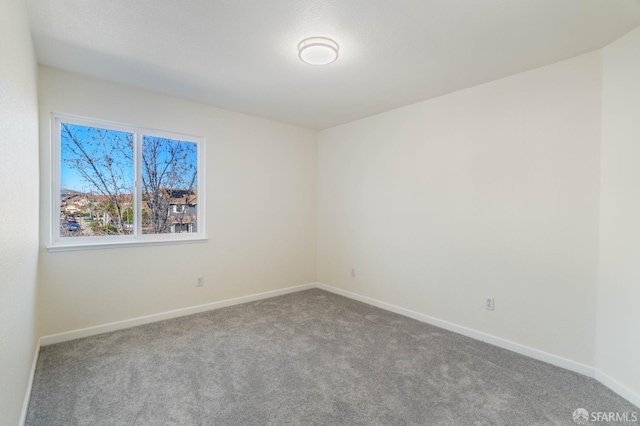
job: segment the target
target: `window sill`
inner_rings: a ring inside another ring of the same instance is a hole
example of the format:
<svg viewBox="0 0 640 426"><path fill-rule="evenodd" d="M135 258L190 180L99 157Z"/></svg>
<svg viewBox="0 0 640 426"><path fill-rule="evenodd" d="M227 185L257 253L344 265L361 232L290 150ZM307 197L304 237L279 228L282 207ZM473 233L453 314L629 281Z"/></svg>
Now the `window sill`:
<svg viewBox="0 0 640 426"><path fill-rule="evenodd" d="M157 239L145 241L133 240L114 242L103 242L76 244L64 244L64 243L52 245L46 247L47 252L55 252L74 251L107 249L133 247L170 245L183 244L204 243L208 241L208 237L196 237L198 238L175 239Z"/></svg>

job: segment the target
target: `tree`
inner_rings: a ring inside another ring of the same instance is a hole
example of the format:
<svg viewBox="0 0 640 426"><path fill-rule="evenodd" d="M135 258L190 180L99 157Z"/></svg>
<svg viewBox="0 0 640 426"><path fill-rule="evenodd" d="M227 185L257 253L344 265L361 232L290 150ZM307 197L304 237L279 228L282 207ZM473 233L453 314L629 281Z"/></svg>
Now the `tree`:
<svg viewBox="0 0 640 426"><path fill-rule="evenodd" d="M143 224L147 232L156 234L170 232L170 206L179 203L184 206L178 217L179 222L183 224L184 218L188 211L188 206L196 202L197 174L197 151L195 143L151 136L143 136L142 143L142 168L143 200L146 204L148 212L148 219Z"/></svg>
<svg viewBox="0 0 640 426"><path fill-rule="evenodd" d="M97 215L107 219L100 226L93 224L92 229L96 235L121 234L131 233L131 227L126 224L134 222L133 212L134 150L134 133L61 123L61 157L63 162L79 176L84 184L89 185L90 191L94 196L90 202L96 209ZM173 219L182 224L188 217L192 221L196 215L188 209L197 203L197 145L193 142L143 135L141 139L141 171L142 195L141 212L143 233L169 233ZM184 206L176 217L169 214L170 206L179 202Z"/></svg>
<svg viewBox="0 0 640 426"><path fill-rule="evenodd" d="M112 221L117 235L126 233L123 223L124 203L131 200L133 189L133 134L125 132L61 123L61 153L62 161L71 169L77 172L86 184L90 185L92 193L101 195L105 198L106 212L111 218L103 225L108 226Z"/></svg>

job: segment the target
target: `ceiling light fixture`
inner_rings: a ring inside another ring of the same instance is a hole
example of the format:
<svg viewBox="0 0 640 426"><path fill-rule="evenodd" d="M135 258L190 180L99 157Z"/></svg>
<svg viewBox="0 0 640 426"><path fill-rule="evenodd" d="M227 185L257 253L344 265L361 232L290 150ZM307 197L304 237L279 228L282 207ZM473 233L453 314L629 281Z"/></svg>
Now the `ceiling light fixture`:
<svg viewBox="0 0 640 426"><path fill-rule="evenodd" d="M339 47L337 43L329 38L321 37L313 37L302 40L299 44L298 47L299 56L301 60L309 64L316 65L325 65L334 62L338 57Z"/></svg>

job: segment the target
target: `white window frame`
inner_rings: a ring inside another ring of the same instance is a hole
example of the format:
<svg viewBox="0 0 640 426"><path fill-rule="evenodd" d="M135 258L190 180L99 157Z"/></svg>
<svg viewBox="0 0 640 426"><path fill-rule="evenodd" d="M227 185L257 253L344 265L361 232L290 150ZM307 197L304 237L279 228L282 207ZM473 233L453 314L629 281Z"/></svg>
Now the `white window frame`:
<svg viewBox="0 0 640 426"><path fill-rule="evenodd" d="M205 230L205 141L204 137L143 127L91 118L59 113L51 113L51 143L50 147L51 159L51 199L49 216L50 236L50 243L47 247L48 251L64 251L154 245L193 243L207 241ZM134 233L130 235L75 237L71 236L61 237L60 231L61 163L61 126L62 122L78 125L132 133L134 137L134 192L133 196L134 224ZM142 234L142 220L141 202L142 196L141 159L142 135L192 142L196 144L197 150L197 222L197 233Z"/></svg>

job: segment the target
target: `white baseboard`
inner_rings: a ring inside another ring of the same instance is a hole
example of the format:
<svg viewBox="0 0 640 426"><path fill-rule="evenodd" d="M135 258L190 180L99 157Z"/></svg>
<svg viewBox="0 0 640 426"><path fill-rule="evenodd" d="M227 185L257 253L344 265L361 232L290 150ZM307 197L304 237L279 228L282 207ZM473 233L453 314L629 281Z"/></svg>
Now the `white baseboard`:
<svg viewBox="0 0 640 426"><path fill-rule="evenodd" d="M594 378L604 385L636 406L640 408L640 394L635 392L624 385L618 381L614 379L598 369L594 369Z"/></svg>
<svg viewBox="0 0 640 426"><path fill-rule="evenodd" d="M199 313L245 303L268 298L305 290L315 288L315 283L301 285L235 298L179 309L110 323L46 336L43 336L40 340L40 344L44 346L76 339L100 334L173 318Z"/></svg>
<svg viewBox="0 0 640 426"><path fill-rule="evenodd" d="M571 360L498 337L420 313L351 292L321 283L317 283L318 288L362 302L368 304L423 322L472 338L545 362L560 367L588 376L593 377L594 373L594 368Z"/></svg>
<svg viewBox="0 0 640 426"><path fill-rule="evenodd" d="M19 424L21 426L25 424L32 389L39 353L41 345L41 339L38 339L34 352L28 383L25 395L21 414Z"/></svg>
<svg viewBox="0 0 640 426"><path fill-rule="evenodd" d="M478 340L545 362L572 371L594 378L633 404L640 407L640 395L596 368L559 356L478 331L381 301L321 283L310 283L302 285L230 299L195 306L106 324L42 337L38 341L33 360L28 387L23 407L20 425L24 425L40 347L48 345L104 333L173 318L194 314L305 290L318 288L374 306Z"/></svg>
<svg viewBox="0 0 640 426"><path fill-rule="evenodd" d="M317 282L315 287L368 304L405 316L478 340L557 366L572 371L594 378L607 387L636 406L640 407L640 395L596 368L556 355L507 340L430 316L419 313L371 298Z"/></svg>

